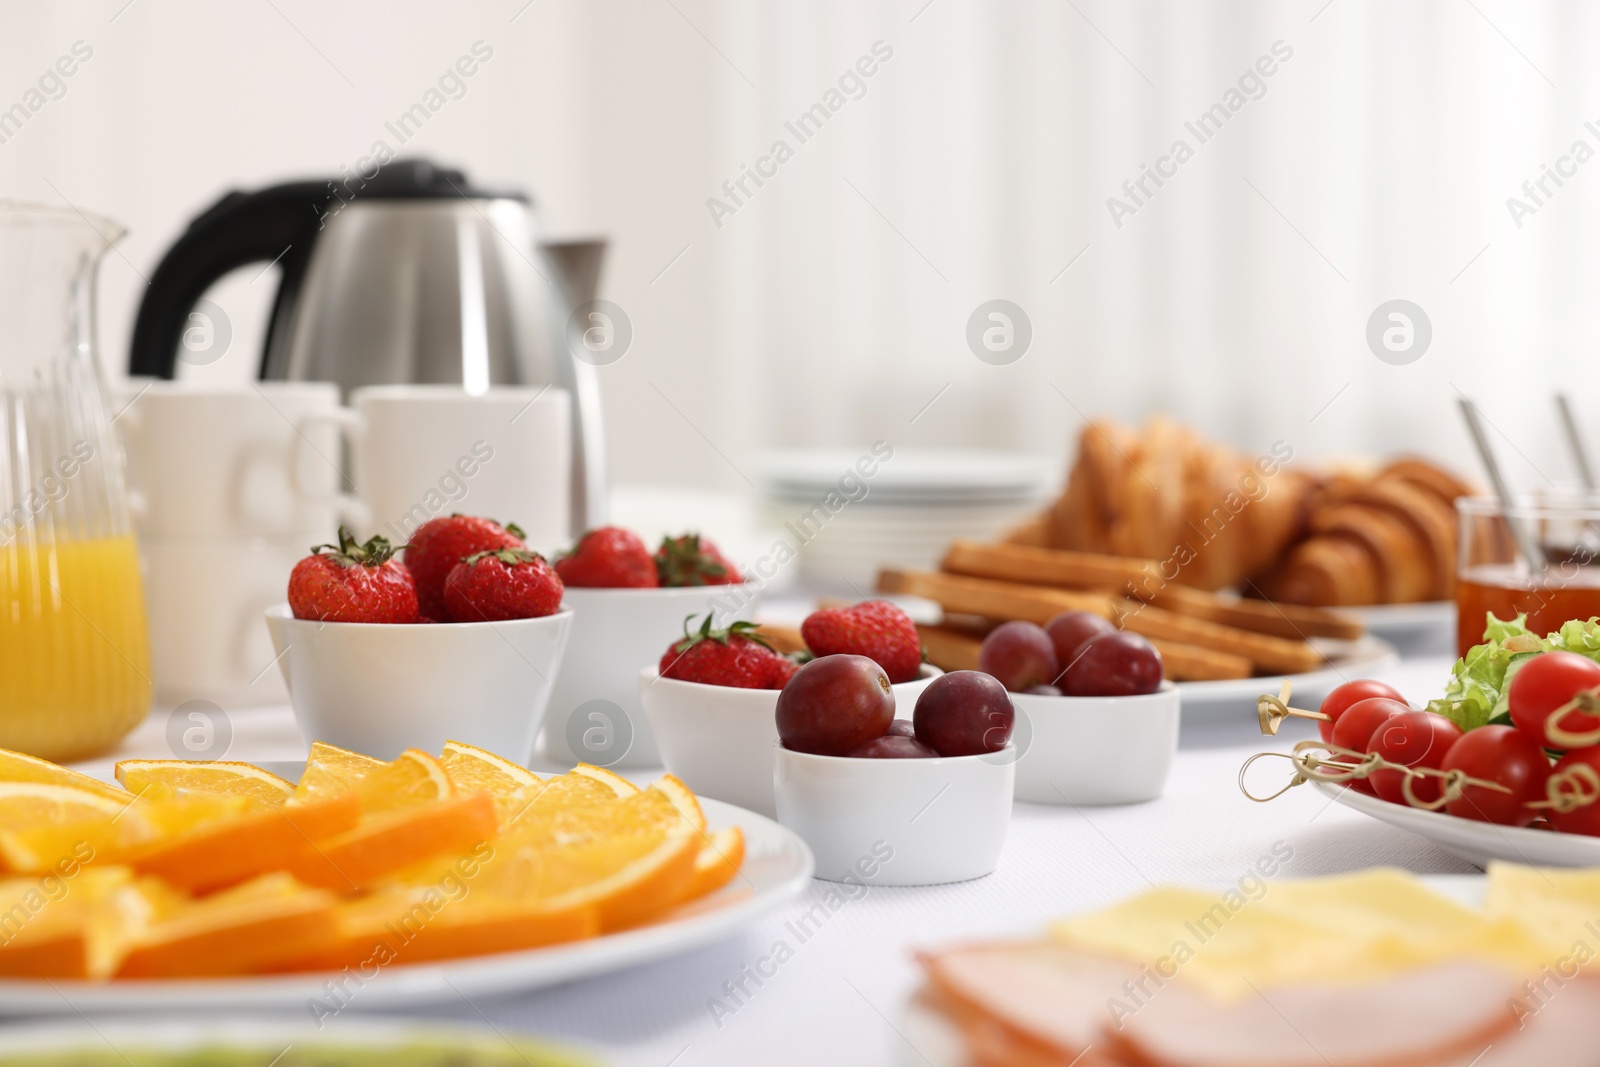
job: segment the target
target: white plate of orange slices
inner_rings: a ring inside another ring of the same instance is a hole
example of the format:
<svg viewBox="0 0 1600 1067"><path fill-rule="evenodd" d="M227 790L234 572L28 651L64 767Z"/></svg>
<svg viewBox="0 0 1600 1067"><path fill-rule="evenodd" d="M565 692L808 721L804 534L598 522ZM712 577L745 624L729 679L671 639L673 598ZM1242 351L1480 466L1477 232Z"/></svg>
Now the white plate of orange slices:
<svg viewBox="0 0 1600 1067"><path fill-rule="evenodd" d="M452 741L438 756L410 749L390 763L316 743L305 765L133 760L118 765L115 786L27 756L0 751L0 1016L98 1011L289 1008L334 1013L353 1001L368 1010L541 988L669 956L726 937L800 892L813 871L812 855L799 838L767 818L724 803L697 798L671 775L643 789L604 769L585 766L545 779L491 753Z"/></svg>

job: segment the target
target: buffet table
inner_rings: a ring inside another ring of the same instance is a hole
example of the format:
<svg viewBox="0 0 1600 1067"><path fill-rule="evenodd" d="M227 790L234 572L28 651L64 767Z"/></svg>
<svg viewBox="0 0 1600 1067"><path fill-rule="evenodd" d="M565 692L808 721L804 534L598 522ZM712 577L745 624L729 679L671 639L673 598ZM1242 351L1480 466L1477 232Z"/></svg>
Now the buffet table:
<svg viewBox="0 0 1600 1067"><path fill-rule="evenodd" d="M1239 767L1252 752L1289 747L1292 740L1251 738L1253 716L1241 709L1244 728L1210 736L1211 746L1180 751L1164 796L1153 803L1115 808L1071 808L1018 804L998 871L973 882L922 888L868 887L818 922L796 927L797 918L820 903L833 883L814 881L806 894L721 944L635 969L554 989L497 999L481 998L426 1013L465 1023L539 1033L595 1049L606 1063L650 1067L779 1062L828 1062L886 1064L923 1062L901 1033L905 1006L920 977L912 953L920 946L1035 932L1056 916L1109 904L1155 883L1176 882L1225 888L1254 873L1260 860L1282 859L1274 878L1320 876L1385 864L1421 873L1468 873L1475 869L1420 838L1389 828L1303 788L1267 804L1251 803L1237 789ZM235 711L229 760L303 759L306 749L287 707ZM1431 657L1406 661L1386 677L1415 703L1437 694L1451 661ZM166 714L159 709L112 758L79 766L104 775L116 758L171 758L165 742ZM1288 777L1288 765L1266 760L1252 772L1252 782L1279 784ZM628 775L646 782L658 773L645 769Z"/></svg>

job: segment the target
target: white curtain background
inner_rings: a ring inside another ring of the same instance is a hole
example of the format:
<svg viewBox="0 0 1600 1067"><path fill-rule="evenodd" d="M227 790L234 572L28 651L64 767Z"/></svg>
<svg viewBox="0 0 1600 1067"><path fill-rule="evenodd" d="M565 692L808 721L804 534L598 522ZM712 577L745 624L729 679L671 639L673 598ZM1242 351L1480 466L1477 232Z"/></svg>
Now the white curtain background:
<svg viewBox="0 0 1600 1067"><path fill-rule="evenodd" d="M10 106L78 39L95 54L0 150L0 195L94 208L127 222L131 233L103 269L102 337L107 364L121 368L144 276L190 217L227 189L334 172L353 162L478 39L495 55L406 149L461 166L481 182L530 188L552 233L612 238L602 294L625 307L635 328L632 350L603 373L617 479L743 491L759 447L868 443L980 445L1062 455L1085 413L1137 419L1162 410L1249 449L1286 439L1304 458L1421 449L1475 470L1454 405L1462 393L1480 402L1516 480L1525 487L1574 476L1553 424L1552 392L1571 392L1600 450L1597 210L1600 158L1588 163L1518 228L1505 203L1580 138L1599 151L1600 75L1589 53L1600 29L1596 5L1475 0L1236 2L1074 0L835 2L512 0L475 4L113 1L91 4L0 3L0 104ZM1032 320L1032 348L1012 366L982 364L964 342L967 316L989 298L1014 300ZM1410 366L1382 364L1364 342L1368 315L1393 297L1416 301L1432 320L1432 347ZM239 271L216 294L235 320L234 350L207 375L248 373L274 277ZM803 146L785 129L880 40L894 55ZM1185 129L1280 40L1294 53L1205 145ZM1196 155L1119 229L1105 202L1181 136ZM705 202L781 138L795 155L718 228Z"/></svg>

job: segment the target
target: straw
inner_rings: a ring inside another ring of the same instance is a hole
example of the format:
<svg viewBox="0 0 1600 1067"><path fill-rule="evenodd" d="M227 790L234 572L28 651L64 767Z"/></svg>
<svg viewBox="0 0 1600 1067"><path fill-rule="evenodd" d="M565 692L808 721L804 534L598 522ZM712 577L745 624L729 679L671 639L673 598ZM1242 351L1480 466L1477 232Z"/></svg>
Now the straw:
<svg viewBox="0 0 1600 1067"><path fill-rule="evenodd" d="M1582 440L1576 419L1567 396L1563 393L1558 393L1555 399L1568 447L1572 455L1582 483L1587 490L1594 492L1597 488L1595 475L1589 463L1588 456Z"/></svg>
<svg viewBox="0 0 1600 1067"><path fill-rule="evenodd" d="M1521 520L1514 513L1516 505L1497 459L1490 446L1480 413L1472 402L1463 396L1459 401L1459 405L1479 456L1502 510L1506 522L1522 556L1532 571L1545 570L1547 562L1541 547Z"/></svg>

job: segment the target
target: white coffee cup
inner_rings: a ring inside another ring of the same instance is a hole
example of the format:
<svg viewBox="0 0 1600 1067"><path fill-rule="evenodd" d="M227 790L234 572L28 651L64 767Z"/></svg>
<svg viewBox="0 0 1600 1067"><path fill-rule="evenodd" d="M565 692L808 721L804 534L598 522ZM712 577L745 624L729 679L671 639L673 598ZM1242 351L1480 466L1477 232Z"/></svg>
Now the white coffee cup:
<svg viewBox="0 0 1600 1067"><path fill-rule="evenodd" d="M381 385L353 390L350 408L311 415L311 426L336 426L345 433L349 445L354 492L334 495L328 501L345 514L364 509L367 515L356 523L368 534L382 534L395 544L404 543L418 526L434 517L460 512L520 525L530 546L547 552L570 542L571 415L569 393L554 387L494 387L481 394L470 394L457 385Z"/></svg>
<svg viewBox="0 0 1600 1067"><path fill-rule="evenodd" d="M150 628L151 665L158 702L175 705L199 698L213 701L226 708L286 702L287 696L270 637L261 621L265 608L283 601L291 569L311 550L312 536L249 541L213 539L143 540L140 547L146 566L145 596Z"/></svg>
<svg viewBox="0 0 1600 1067"><path fill-rule="evenodd" d="M290 536L302 541L307 530L329 539L340 517L338 505L339 439L332 425L307 423L308 416L338 411L338 388L330 383L268 382L234 385L131 379L114 391L113 414L126 452L129 483L139 530L143 538L240 538Z"/></svg>

